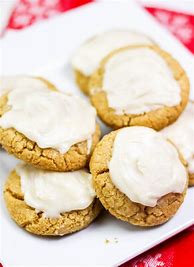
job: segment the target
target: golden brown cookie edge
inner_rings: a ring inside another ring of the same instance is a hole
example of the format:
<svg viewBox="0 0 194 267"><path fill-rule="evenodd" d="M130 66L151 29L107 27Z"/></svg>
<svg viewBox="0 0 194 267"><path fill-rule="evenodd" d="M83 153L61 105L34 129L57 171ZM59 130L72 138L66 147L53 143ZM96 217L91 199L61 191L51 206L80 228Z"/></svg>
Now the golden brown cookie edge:
<svg viewBox="0 0 194 267"><path fill-rule="evenodd" d="M164 223L170 219L177 211L183 202L187 190L187 186L182 194L171 193L161 198L158 203L155 207L147 207L138 203L133 202L124 194L117 189L112 182L109 174L108 163L110 161L112 154L112 148L116 135L119 130L117 130L103 137L103 138L98 144L92 156L90 163L90 170L92 174L93 178L93 183L97 196L100 200L102 204L111 214L117 218L132 224L145 227L159 225Z"/></svg>
<svg viewBox="0 0 194 267"><path fill-rule="evenodd" d="M88 96L89 94L89 84L90 76L87 76L85 75L80 71L76 69L74 69L74 74L76 83L81 91L86 95Z"/></svg>
<svg viewBox="0 0 194 267"><path fill-rule="evenodd" d="M15 171L12 171L6 181L4 191L4 199L8 210L11 217L19 226L32 233L37 235L50 236L60 236L69 234L83 229L87 227L99 214L102 209L102 206L97 198L90 204L90 206L83 210L79 210L65 213L61 214L60 217L52 219L50 218L44 218L42 213L38 213L32 208L27 205L24 201L23 194L21 190L20 178Z"/></svg>
<svg viewBox="0 0 194 267"><path fill-rule="evenodd" d="M54 149L50 148L43 149L39 147L36 143L30 140L25 136L21 133L12 128L6 129L2 129L0 126L0 143L5 150L9 153L14 155L17 158L38 168L47 170L56 171L71 171L80 169L88 166L88 165L92 152L94 149L100 138L100 129L99 125L96 125L96 130L92 137L92 145L90 153L88 153L87 141L80 142L74 145L64 154L62 154L58 151Z"/></svg>
<svg viewBox="0 0 194 267"><path fill-rule="evenodd" d="M165 127L174 122L179 116L184 109L188 101L189 93L190 90L189 85L189 81L187 76L185 72L178 62L168 53L159 48L158 46L139 45L137 46L129 46L116 50L108 55L101 63L99 69L92 75L90 80L89 85L90 96L91 102L96 109L99 116L106 124L115 129L116 129L128 126L146 126L152 128L156 130L160 130ZM105 65L110 58L121 51L129 49L138 48L147 47L152 49L161 55L165 60L172 71L175 78L179 82L181 89L181 102L179 105L172 107L165 107L146 113L142 115L132 115L128 114L120 115L115 114L115 110L109 107L107 97L104 91L95 90L95 88L99 88L102 87L102 79Z"/></svg>

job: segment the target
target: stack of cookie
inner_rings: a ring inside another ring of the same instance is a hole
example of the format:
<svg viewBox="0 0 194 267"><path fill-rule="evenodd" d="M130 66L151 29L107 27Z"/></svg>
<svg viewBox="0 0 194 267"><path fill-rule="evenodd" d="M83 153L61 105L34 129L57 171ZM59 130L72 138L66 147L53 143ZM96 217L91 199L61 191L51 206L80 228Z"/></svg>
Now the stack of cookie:
<svg viewBox="0 0 194 267"><path fill-rule="evenodd" d="M40 78L19 76L17 77L6 77L2 78L1 83L3 94L0 99L0 143L7 151L23 161L11 173L7 180L4 191L4 196L6 204L11 216L17 223L28 231L40 235L62 235L74 232L86 227L97 217L101 209L101 205L95 194L92 184L92 178L87 169L89 159L94 148L99 141L100 133L99 127L96 123L96 111L92 106L77 97L59 92L51 83Z"/></svg>
<svg viewBox="0 0 194 267"><path fill-rule="evenodd" d="M89 40L80 47L74 57L72 63L77 83L81 90L89 96L93 105L96 109L98 115L105 124L115 129L121 129L112 132L104 137L97 146L93 154L90 164L90 168L93 178L93 182L96 193L104 207L116 217L133 224L143 226L151 226L160 224L165 222L176 213L184 199L189 175L189 185L194 185L194 103L190 101L188 105L189 91L189 83L186 73L177 61L168 53L164 51L148 37L143 35L124 30L117 30L104 33Z"/></svg>
<svg viewBox="0 0 194 267"><path fill-rule="evenodd" d="M115 30L104 33L89 40L79 48L73 58L72 63L78 85L83 92L90 97L93 107L83 100L77 97L59 92L51 83L41 78L29 77L4 77L1 82L3 93L0 99L0 144L9 152L24 162L18 165L10 175L6 183L4 194L7 207L13 219L21 226L33 233L41 235L64 235L84 228L97 217L103 205L111 214L117 218L139 226L152 226L164 223L174 215L184 200L188 184L188 175L190 185L194 184L194 126L193 121L194 105L191 101L187 106L189 93L189 81L184 71L178 62L146 36L142 34L125 30ZM99 142L100 130L96 122L96 112L103 122L114 129ZM89 165L91 174L86 170Z"/></svg>

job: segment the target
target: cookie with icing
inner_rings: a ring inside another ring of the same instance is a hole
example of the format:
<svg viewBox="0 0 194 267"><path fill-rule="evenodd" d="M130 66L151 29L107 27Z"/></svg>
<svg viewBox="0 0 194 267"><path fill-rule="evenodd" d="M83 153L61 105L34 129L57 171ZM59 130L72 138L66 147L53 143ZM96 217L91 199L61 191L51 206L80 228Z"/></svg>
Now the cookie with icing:
<svg viewBox="0 0 194 267"><path fill-rule="evenodd" d="M90 164L90 168L93 178L93 183L97 196L105 208L115 217L134 225L147 227L162 224L169 220L177 211L183 202L187 188L188 179L188 175L184 160L177 150L176 147L161 134L150 128L137 126L132 127L126 127L104 136L97 146L92 156Z"/></svg>
<svg viewBox="0 0 194 267"><path fill-rule="evenodd" d="M48 89L56 91L57 89L54 84L42 77L31 76L27 75L17 75L13 76L0 76L0 96L1 96L13 90L17 90L19 88L26 88L30 87L30 88L35 90L41 88L48 88Z"/></svg>
<svg viewBox="0 0 194 267"><path fill-rule="evenodd" d="M73 172L56 172L44 171L25 164L22 164L12 171L6 182L4 190L4 197L8 211L13 220L20 226L29 232L37 235L50 236L61 236L78 231L88 226L99 214L102 208L101 204L96 198L91 179L91 175L85 170L81 170Z"/></svg>
<svg viewBox="0 0 194 267"><path fill-rule="evenodd" d="M193 101L189 101L188 105L180 116L178 120L169 126L163 129L161 132L165 136L175 144L182 154L187 163L188 170L189 174L189 184L190 186L194 186L194 103Z"/></svg>
<svg viewBox="0 0 194 267"><path fill-rule="evenodd" d="M156 46L130 46L115 51L105 58L96 72L91 76L90 83L91 101L96 109L99 116L106 124L116 129L128 126L144 126L159 130L167 126L175 121L183 111L188 101L189 91L189 82L186 74L178 62L169 54Z"/></svg>
<svg viewBox="0 0 194 267"><path fill-rule="evenodd" d="M100 137L100 131L99 127L96 123L96 111L89 103L75 96L56 91L48 90L44 88L37 90L29 87L11 91L0 98L0 144L10 153L18 158L39 168L56 171L68 171L83 168L87 165L91 154Z"/></svg>
<svg viewBox="0 0 194 267"><path fill-rule="evenodd" d="M84 43L78 48L73 57L72 62L72 66L75 74L75 78L78 85L82 92L84 92L87 96L89 93L89 81L91 76L98 68L102 59L112 52L116 49L130 45L144 44L149 45L154 43L149 37L142 33L135 32L127 29L116 29L114 30L110 30L97 35L91 38Z"/></svg>

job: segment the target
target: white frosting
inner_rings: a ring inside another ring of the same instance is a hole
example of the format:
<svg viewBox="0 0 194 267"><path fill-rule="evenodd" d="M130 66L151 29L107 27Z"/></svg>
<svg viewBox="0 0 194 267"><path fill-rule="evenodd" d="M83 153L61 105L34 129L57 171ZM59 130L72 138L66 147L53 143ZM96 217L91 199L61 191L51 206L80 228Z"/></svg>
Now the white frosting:
<svg viewBox="0 0 194 267"><path fill-rule="evenodd" d="M48 88L48 87L45 82L41 81L41 80L34 77L18 75L19 76L1 76L0 79L0 95L1 95L10 91L19 89L24 88L28 89L29 88L31 89Z"/></svg>
<svg viewBox="0 0 194 267"><path fill-rule="evenodd" d="M147 48L135 48L122 51L111 57L107 62L105 66L102 89L106 92L109 106L114 109L117 114L140 114L161 108L164 106L174 106L180 103L181 99L180 92L180 87L177 81L174 79L173 74L164 59L151 49Z"/></svg>
<svg viewBox="0 0 194 267"><path fill-rule="evenodd" d="M33 90L32 88L23 88L21 89L11 91L8 95L8 105L12 108L0 118L0 126L7 129L13 127L19 132L23 133L29 139L37 143L40 148L53 148L57 150L61 153L67 152L71 146L77 143L88 140L90 146L92 135L95 131L96 123L96 111L92 106L83 100L75 96L65 94L61 92L56 92L46 89Z"/></svg>
<svg viewBox="0 0 194 267"><path fill-rule="evenodd" d="M23 164L17 166L16 171L21 179L21 189L24 195L24 199L25 203L36 210L36 212L43 212L45 217L49 217L51 218L58 217L61 213L68 212L75 210L81 210L87 208L91 204L95 197L95 193L92 184L92 179L91 175L86 170L82 170L71 172L51 172L38 169L34 168L29 165Z"/></svg>
<svg viewBox="0 0 194 267"><path fill-rule="evenodd" d="M99 64L103 58L116 49L130 45L145 44L153 44L150 38L149 38L143 34L134 32L127 30L114 30L105 32L90 39L79 48L73 58L72 63L73 67L81 72L87 76L89 76L98 68Z"/></svg>
<svg viewBox="0 0 194 267"><path fill-rule="evenodd" d="M113 147L112 157L109 163L109 170L111 179L114 185L130 199L131 201L152 207L156 206L158 200L165 195L172 192L179 193L183 192L187 182L187 173L186 169L180 160L176 148L159 133L150 128L135 126L137 127L129 127L121 129L116 136Z"/></svg>
<svg viewBox="0 0 194 267"><path fill-rule="evenodd" d="M171 125L165 128L161 131L162 133L163 134L175 144L182 154L185 160L187 161L188 165L188 169L189 173L193 174L194 172L194 104L193 102L189 102L185 110L184 111L180 116L178 120Z"/></svg>

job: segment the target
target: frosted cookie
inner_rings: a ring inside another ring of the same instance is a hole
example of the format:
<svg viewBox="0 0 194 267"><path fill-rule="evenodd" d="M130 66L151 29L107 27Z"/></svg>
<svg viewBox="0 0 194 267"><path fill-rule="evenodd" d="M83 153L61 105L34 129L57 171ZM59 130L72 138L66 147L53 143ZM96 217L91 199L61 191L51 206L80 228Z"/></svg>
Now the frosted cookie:
<svg viewBox="0 0 194 267"><path fill-rule="evenodd" d="M137 126L132 127L126 127L117 131L112 132L104 137L97 146L92 156L90 164L90 168L93 178L93 184L97 195L104 207L113 215L117 218L139 226L152 226L162 224L171 218L177 211L184 199L187 186L187 171L181 158L177 150L173 144L166 139L161 134L150 128Z"/></svg>
<svg viewBox="0 0 194 267"><path fill-rule="evenodd" d="M13 90L16 90L22 88L28 88L36 90L36 89L43 88L47 88L52 90L56 90L56 88L52 83L45 79L40 77L36 77L24 75L18 75L14 76L0 76L0 96L1 96Z"/></svg>
<svg viewBox="0 0 194 267"><path fill-rule="evenodd" d="M108 125L116 129L127 126L147 126L159 130L175 121L184 109L188 101L189 89L189 82L185 72L176 60L158 47L144 46L135 46L121 49L114 52L103 60L98 70L93 75L90 81L91 97L92 104L94 105L100 118Z"/></svg>
<svg viewBox="0 0 194 267"><path fill-rule="evenodd" d="M163 129L161 132L163 134L175 144L182 154L187 163L188 167L189 177L189 184L190 186L194 185L194 102L190 101L187 106L186 108L177 121L171 125Z"/></svg>
<svg viewBox="0 0 194 267"><path fill-rule="evenodd" d="M9 212L14 221L26 230L34 234L41 235L51 235L55 236L60 235L65 235L82 229L88 226L98 215L101 209L101 204L96 198L94 190L92 186L92 180L91 175L85 170L81 170L73 172L67 172L63 173L59 172L52 172L40 170L25 164L16 166L16 170L12 171L6 182L4 192L4 198Z"/></svg>
<svg viewBox="0 0 194 267"><path fill-rule="evenodd" d="M85 167L88 162L92 151L99 139L100 133L99 127L96 123L96 111L92 106L83 100L75 96L65 94L61 92L54 92L43 88L38 90L22 88L19 90L13 90L7 94L7 99L1 98L0 103L3 112L0 118L0 143L9 153L13 154L18 158L37 167L48 170L59 171L67 171L79 169Z"/></svg>
<svg viewBox="0 0 194 267"><path fill-rule="evenodd" d="M5 108L4 103L6 100L7 102L7 93L11 92L9 91L17 90L22 88L25 89L34 90L42 88L48 89L56 91L57 90L55 86L52 83L45 79L41 77L36 77L24 75L16 75L14 76L0 76L0 95L1 99L0 104L0 115L4 112L3 108Z"/></svg>
<svg viewBox="0 0 194 267"><path fill-rule="evenodd" d="M141 33L135 32L128 30L119 30L111 30L100 34L95 36L87 41L79 47L74 56L72 60L72 65L75 73L76 81L81 90L86 94L89 94L89 90L88 85L90 78L94 71L96 71L102 59L110 53L116 49L130 45L145 44L149 45L154 43L150 38L145 35Z"/></svg>
<svg viewBox="0 0 194 267"><path fill-rule="evenodd" d="M7 100L7 93L13 90L17 90L21 88L29 88L34 90L42 88L53 90L57 90L55 86L47 80L41 77L36 77L24 75L18 75L14 76L0 76L0 96L2 101L0 101L0 115L4 112L5 112L4 108L8 108L4 106L4 102L8 101Z"/></svg>

